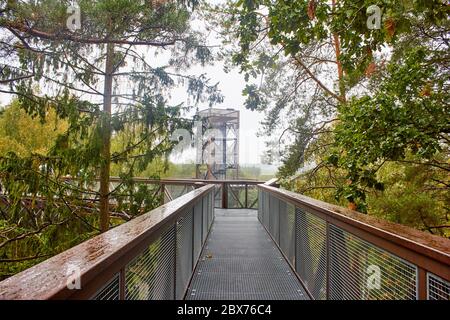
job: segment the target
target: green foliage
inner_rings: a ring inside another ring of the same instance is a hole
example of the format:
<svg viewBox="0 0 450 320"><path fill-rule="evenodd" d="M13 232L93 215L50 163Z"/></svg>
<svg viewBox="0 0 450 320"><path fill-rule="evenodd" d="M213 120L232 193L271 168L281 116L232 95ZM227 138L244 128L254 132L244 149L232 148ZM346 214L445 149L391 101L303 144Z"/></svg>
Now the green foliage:
<svg viewBox="0 0 450 320"><path fill-rule="evenodd" d="M448 73L449 49L448 35L449 7L444 1L392 1L388 0L374 1L276 1L253 0L230 2L224 11L231 19L221 25L239 42L239 48L233 50L232 63L240 68L250 83L253 77L259 84L249 84L243 92L247 97L246 108L265 112L264 131L270 135L277 135L277 129L282 132L273 140L288 141L279 175L287 187L326 201L346 205L353 209L375 214L419 228L443 234L440 228L433 229L428 226L448 224L448 204L444 203L437 194L420 189L419 183L448 192L448 184L443 176L448 176L449 168L449 77ZM372 30L367 27L367 7L378 4L382 11L381 30ZM417 172L417 177L407 174L395 180L387 178L391 171ZM314 165L313 169L295 176L304 165ZM432 170L433 174L421 175L420 172ZM328 87L334 81L335 87ZM290 139L284 139L288 132Z"/></svg>
<svg viewBox="0 0 450 320"><path fill-rule="evenodd" d="M107 228L110 214L112 226L143 213L160 204L160 196L153 187L135 185L131 177L157 163L148 176L158 179L167 167L167 158L175 144L169 138L176 129L191 127L192 123L181 118L182 112L190 109L182 105L169 105L168 98L172 90L184 86L188 96L194 103L205 102L212 104L223 99L216 85L211 85L205 76L190 76L186 71L195 64L205 65L213 59L212 52L205 44L205 36L191 28L194 8L199 4L197 0L161 1L101 0L95 1L77 0L82 15L81 30L69 30L66 25L68 17L67 8L72 1L43 0L22 2L10 1L2 3L0 58L2 64L1 91L17 95L18 115L26 114L46 124L43 128L14 129L15 138L7 145L0 145L8 152L0 156L1 191L8 204L3 210L0 220L5 225L0 234L6 242L0 244L0 259L8 260L4 275L12 273L65 249ZM109 188L109 165L122 181L112 189ZM60 130L46 134L51 122L56 120L65 126ZM164 52L166 58L156 62L152 58ZM7 123L2 123L0 130L12 130ZM31 203L24 206L22 202L26 197ZM100 183L104 188L99 188L97 179L103 177ZM7 117L13 117L10 111L5 111ZM24 116L20 121L28 122Z"/></svg>
<svg viewBox="0 0 450 320"><path fill-rule="evenodd" d="M32 154L37 154L44 155L48 153L58 135L64 133L67 128L67 123L57 119L55 112L51 111L44 123L35 117L34 119L21 109L17 100L14 100L11 104L5 107L0 115L0 155L4 156L10 152L14 152L22 157L28 156Z"/></svg>
<svg viewBox="0 0 450 320"><path fill-rule="evenodd" d="M398 223L410 226L444 236L450 237L450 230L445 228L448 224L447 216L450 203L450 199L448 190L445 186L449 181L448 175L438 169L427 166L419 165L411 165L391 162L386 165L377 173L377 177L385 185L389 187L382 192L371 192L368 196L368 201L369 211L373 214Z"/></svg>
<svg viewBox="0 0 450 320"><path fill-rule="evenodd" d="M248 85L243 91L243 95L247 98L245 102L245 107L249 110L255 111L261 108L262 107L260 106L265 104L264 98L262 98L258 91L258 88L254 85Z"/></svg>
<svg viewBox="0 0 450 320"><path fill-rule="evenodd" d="M17 28L17 41L22 44L11 49L5 44L2 50L10 54L11 61L17 60L22 73L28 71L33 77L9 79L12 73L4 73L13 93L17 93L20 105L28 114L45 119L50 111L69 124L65 133L50 138L56 140L49 153L41 157L34 157L33 161L38 163L36 167L46 167L55 180L63 175L69 175L88 185L112 162L114 169L125 182L116 190L111 190L111 197L116 192L121 195L128 194L134 199L134 186L128 183L133 174L144 170L153 161L166 158L175 145L169 139L174 129L189 128L192 124L181 119L182 105L171 106L166 102L170 90L184 84L188 94L196 102L207 101L211 104L223 99L215 85L209 85L206 76L194 77L182 73L194 63L205 64L211 60L211 51L203 43L203 35L191 29L192 11L199 1L166 1L162 2L118 0L78 1L82 17L81 29L73 32L66 28L68 1L46 0L20 3L10 3L5 6L5 16L0 22L1 28ZM143 46L155 56L160 48L171 47L168 64L161 66L151 66L145 56L136 51L136 46ZM107 105L107 91L102 92L102 82L106 81L105 63L110 54L113 67L112 108L101 110L100 105ZM26 32L16 27L25 21L34 29ZM110 151L108 145L109 136L113 137L114 148ZM17 184L35 183L26 177ZM12 63L5 66L7 71L16 70ZM38 82L42 87L43 94L35 89ZM107 52L107 44L116 48ZM123 201L134 208L133 201ZM129 83L124 89L121 83ZM152 205L154 198L147 201Z"/></svg>
<svg viewBox="0 0 450 320"><path fill-rule="evenodd" d="M352 99L349 103L340 107L339 123L336 128L336 140L335 157L339 159L337 165L347 169L354 188L358 185L379 188L380 184L376 180L375 174L379 166L386 161L405 161L409 152L415 156L407 161L425 162L449 171L448 164L439 162L434 156L443 151L444 146L449 146L446 138L450 132L450 106L448 102L448 74L441 74L438 69L438 65L429 62L434 58L433 52L425 47L415 47L403 52L401 66L398 61L394 61L386 68L389 75L380 85L375 94ZM359 198L364 194L358 194Z"/></svg>
<svg viewBox="0 0 450 320"><path fill-rule="evenodd" d="M239 22L235 32L240 44L240 51L234 56L234 63L241 65L243 71L251 70L254 66L250 61L253 53L251 49L260 38L261 30L268 30L267 34L272 45L281 45L286 55L295 56L302 52L309 45L326 41L331 38L334 33L339 35L343 51L340 59L343 64L349 78L356 76L355 72L359 70L359 76L364 73L365 68L372 58L370 52L379 50L387 43L393 43L403 34L410 32L412 21L418 16L438 25L447 19L448 9L444 3L438 0L428 1L396 1L384 0L375 2L370 0L347 1L345 0L337 1L334 7L330 2L325 0L315 1L304 0L300 1L284 1L253 0L229 2L228 7L232 21ZM378 5L382 10L383 16L381 30L370 30L367 26L367 18L366 9L372 5ZM266 16L260 12L268 12Z"/></svg>

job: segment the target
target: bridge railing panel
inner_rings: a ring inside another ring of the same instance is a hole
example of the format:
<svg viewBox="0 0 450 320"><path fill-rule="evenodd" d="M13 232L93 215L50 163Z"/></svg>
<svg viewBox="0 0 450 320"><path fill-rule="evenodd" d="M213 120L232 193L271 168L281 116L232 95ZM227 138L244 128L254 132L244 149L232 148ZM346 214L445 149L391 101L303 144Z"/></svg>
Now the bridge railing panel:
<svg viewBox="0 0 450 320"><path fill-rule="evenodd" d="M446 281L439 277L431 273L428 273L427 276L427 299L432 300L449 300L450 294L450 282Z"/></svg>
<svg viewBox="0 0 450 320"><path fill-rule="evenodd" d="M393 300L436 299L450 300L450 240L379 219L283 190L265 185L259 185L259 201L261 205L258 212L258 217L289 262L311 298L325 300Z"/></svg>
<svg viewBox="0 0 450 320"><path fill-rule="evenodd" d="M138 300L183 299L193 272L213 221L213 185L206 185L180 197L148 213L97 236L22 272L0 282L0 299L85 299L118 300L129 299Z"/></svg>
<svg viewBox="0 0 450 320"><path fill-rule="evenodd" d="M258 209L259 203L258 194L258 190L257 186L262 182L251 180L206 180L210 183L215 184L214 204L215 208L232 209Z"/></svg>

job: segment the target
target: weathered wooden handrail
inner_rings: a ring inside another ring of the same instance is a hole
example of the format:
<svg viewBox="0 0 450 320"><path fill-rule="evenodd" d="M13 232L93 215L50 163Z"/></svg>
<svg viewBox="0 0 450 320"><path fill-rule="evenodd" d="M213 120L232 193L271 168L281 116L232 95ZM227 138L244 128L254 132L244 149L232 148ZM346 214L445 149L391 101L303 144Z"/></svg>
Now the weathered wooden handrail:
<svg viewBox="0 0 450 320"><path fill-rule="evenodd" d="M264 185L259 185L260 199L259 218L285 254L312 297L320 299L371 298L371 294L394 298L412 297L420 299L426 299L434 296L450 298L450 240L417 230L313 199L291 192ZM362 266L376 267L377 261L382 267L385 276L392 283L384 282L378 292L364 287L367 276ZM293 232L292 239L283 238L283 233ZM401 295L392 294L395 290L402 291ZM395 274L389 274L389 268L394 268ZM309 244L315 242L315 249ZM411 274L407 277L407 268ZM406 287L411 289L408 293Z"/></svg>
<svg viewBox="0 0 450 320"><path fill-rule="evenodd" d="M179 299L184 294L189 278L184 279L182 283L174 285L173 292L157 292L158 288L154 287L147 287L152 284L142 284L142 288L129 287L128 278L133 270L129 271L130 267L138 268L132 263L145 264L148 259L156 259L153 264L148 266L156 276L167 272L159 272L158 268L166 268L176 274L179 268L184 268L182 273L192 272L213 220L213 185L207 185L178 198L152 211L78 245L20 273L0 282L0 299L89 299L102 294L102 289L111 284L113 280L117 278L117 298L124 299L131 289L148 291L150 295L162 295L166 298L174 298ZM193 255L188 262L179 261L178 253L185 255L188 250L183 249L184 244L193 250L189 254ZM187 243L180 243L177 236L177 232L190 239ZM75 290L67 283L73 278ZM81 289L76 288L77 280L81 285ZM140 256L146 258L140 262ZM79 274L79 279L73 277Z"/></svg>

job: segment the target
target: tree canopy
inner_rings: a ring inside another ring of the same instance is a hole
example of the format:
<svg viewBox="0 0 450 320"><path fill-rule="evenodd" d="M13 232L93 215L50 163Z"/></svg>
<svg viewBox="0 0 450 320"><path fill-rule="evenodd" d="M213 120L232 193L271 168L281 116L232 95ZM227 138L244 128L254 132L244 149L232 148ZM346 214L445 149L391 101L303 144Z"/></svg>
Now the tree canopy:
<svg viewBox="0 0 450 320"><path fill-rule="evenodd" d="M167 156L174 144L169 138L176 128L189 127L189 123L181 119L182 105L169 106L167 96L174 87L183 84L194 102L209 100L210 104L222 99L216 85L210 85L204 76L192 76L182 72L195 63L206 64L211 58L211 53L201 34L191 28L191 16L198 1L144 1L105 0L101 1L78 1L81 22L75 30L67 28L69 1L8 2L3 5L0 26L5 30L1 47L4 54L3 83L8 84L9 92L17 94L21 106L30 114L44 118L50 109L54 109L58 117L67 121L69 127L65 134L60 134L48 158L38 158L59 176L68 174L84 181L100 176L99 205L101 230L106 231L109 226L109 198L115 190L108 189L111 163L121 166L124 179L132 176L135 168L142 170L154 159ZM127 139L121 150L111 150L111 138L116 135L127 135ZM153 64L148 57L170 49L166 64ZM33 183L40 180L31 176L28 180ZM36 86L41 88L42 94L36 91ZM16 177L10 176L10 184Z"/></svg>
<svg viewBox="0 0 450 320"><path fill-rule="evenodd" d="M263 111L266 115L262 131L284 147L279 175L291 189L330 201L348 205L363 212L381 213L374 206L373 195L393 193L393 181L387 178L386 167L400 169L389 164L396 163L406 170L431 170L441 178L427 176L428 194L438 205L442 220L437 225L446 227L445 211L448 211L448 200L434 194L436 190L448 193L449 151L449 26L449 6L443 1L375 1L318 0L280 1L251 0L247 1L228 1L227 5L211 7L211 15L223 14L220 25L224 30L224 43L231 45L229 67L237 67L245 74L248 85L243 91L248 109ZM431 224L423 221L413 225L420 227ZM313 170L302 170L312 164ZM417 216L417 212L402 213Z"/></svg>
<svg viewBox="0 0 450 320"><path fill-rule="evenodd" d="M203 32L195 30L193 20L199 4L196 0L135 1L129 0L80 0L74 5L72 1L44 0L40 1L1 1L0 6L0 61L1 67L0 92L17 98L16 107L5 110L6 116L24 112L44 124L42 134L55 121L65 124L39 141L46 147L39 151L28 134L30 141L21 141L24 151L18 144L0 156L1 191L7 196L1 230L5 242L0 243L0 256L13 263L20 261L34 262L44 255L53 254L88 237L159 205L162 197L150 186L136 185L131 178L138 172L143 172L149 166L160 163L163 167L176 143L170 138L176 129L192 127L192 121L183 118L183 112L202 102L211 105L223 99L216 83L212 85L206 75L188 74L191 66L209 64L214 57ZM172 89L184 87L192 105L173 104L169 102ZM24 197L37 205L29 213L29 220L22 216L30 207L23 202ZM44 249L38 243L56 240L61 246ZM120 175L121 183L111 186L110 181L112 170ZM17 123L24 121L33 126L37 123L25 117ZM156 171L152 178L158 178L160 173ZM73 238L73 232L80 235Z"/></svg>

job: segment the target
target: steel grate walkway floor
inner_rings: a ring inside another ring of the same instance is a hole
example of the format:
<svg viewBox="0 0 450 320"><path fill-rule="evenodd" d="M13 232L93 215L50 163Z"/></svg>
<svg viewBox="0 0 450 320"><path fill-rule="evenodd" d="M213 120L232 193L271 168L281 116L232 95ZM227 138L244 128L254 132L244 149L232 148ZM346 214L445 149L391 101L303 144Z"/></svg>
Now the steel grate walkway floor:
<svg viewBox="0 0 450 320"><path fill-rule="evenodd" d="M208 239L202 253L186 296L186 300L304 300L309 298L300 283L285 260L277 247L258 220L256 210L229 210L215 209L215 221Z"/></svg>

